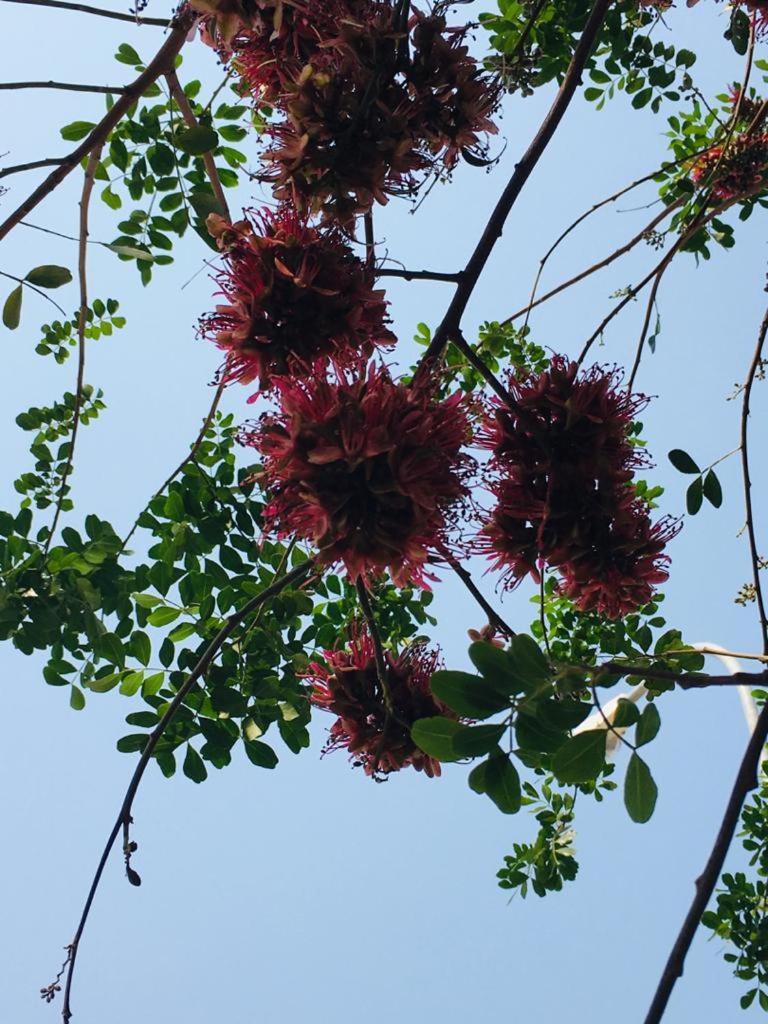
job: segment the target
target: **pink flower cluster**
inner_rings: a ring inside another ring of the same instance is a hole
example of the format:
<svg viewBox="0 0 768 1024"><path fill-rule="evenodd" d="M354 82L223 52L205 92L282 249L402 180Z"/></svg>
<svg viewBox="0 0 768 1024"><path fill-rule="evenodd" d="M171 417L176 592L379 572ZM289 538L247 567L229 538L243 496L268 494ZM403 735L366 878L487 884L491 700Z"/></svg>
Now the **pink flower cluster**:
<svg viewBox="0 0 768 1024"><path fill-rule="evenodd" d="M494 568L504 573L508 585L516 586L527 574L538 580L545 564L559 571L562 590L580 610L594 610L615 618L637 609L651 598L654 585L667 579L665 545L678 529L668 518L652 524L647 504L635 494L631 481L636 470L646 462L641 450L630 443L630 429L635 416L648 400L619 388L616 372L594 368L582 373L576 364L555 356L549 369L540 374L509 379L510 405L496 401L492 413L485 418L479 443L491 452L491 490L496 501L481 532L478 547L493 560Z"/></svg>
<svg viewBox="0 0 768 1024"><path fill-rule="evenodd" d="M226 352L223 380L259 381L261 388L269 387L275 375L305 376L330 363L338 367L353 367L366 362L376 348L389 348L396 340L388 328L384 292L373 288L364 264L337 229L318 230L287 205L275 211L263 211L255 218L230 225L222 221L211 225L225 256L225 266L217 277L225 302L201 319L201 333Z"/></svg>
<svg viewBox="0 0 768 1024"><path fill-rule="evenodd" d="M367 775L379 778L409 766L432 777L441 775L440 763L420 750L411 739L410 728L417 719L439 715L453 719L457 717L431 694L429 681L438 664L438 654L418 645L411 646L397 657L385 651L386 679L389 701L381 691L372 640L366 632L352 638L347 650L324 652L325 664L312 663L307 674L313 684L311 703L336 715L324 752L342 748L348 749L356 766L362 766Z"/></svg>
<svg viewBox="0 0 768 1024"><path fill-rule="evenodd" d="M409 386L393 381L385 370L371 367L365 376L344 380L280 378L275 381L279 408L277 414L265 414L253 428L243 432L242 441L258 450L263 462L262 480L269 500L264 512L266 527L281 537L301 537L316 546L325 564L341 562L353 580L388 571L397 585L426 584L426 566L431 555L443 546L457 506L469 495L465 481L472 463L461 450L470 437L466 399L457 394L438 402L425 386Z"/></svg>

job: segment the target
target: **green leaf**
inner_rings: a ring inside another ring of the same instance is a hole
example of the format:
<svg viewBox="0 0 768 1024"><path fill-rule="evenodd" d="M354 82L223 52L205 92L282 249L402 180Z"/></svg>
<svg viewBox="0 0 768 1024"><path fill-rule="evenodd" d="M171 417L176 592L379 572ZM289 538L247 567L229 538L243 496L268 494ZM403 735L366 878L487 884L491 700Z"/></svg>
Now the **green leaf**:
<svg viewBox="0 0 768 1024"><path fill-rule="evenodd" d="M455 721L442 716L434 716L416 721L411 728L411 737L418 747L430 756L442 761L448 762L457 760L462 756L455 752L453 744L455 736L465 727Z"/></svg>
<svg viewBox="0 0 768 1024"><path fill-rule="evenodd" d="M244 744L247 756L252 763L258 767L269 769L275 768L278 763L278 756L268 744L257 740L244 740Z"/></svg>
<svg viewBox="0 0 768 1024"><path fill-rule="evenodd" d="M61 129L60 134L63 139L69 141L79 141L87 136L95 127L94 123L82 121L75 121Z"/></svg>
<svg viewBox="0 0 768 1024"><path fill-rule="evenodd" d="M148 619L149 625L160 627L174 622L181 615L181 610L174 608L164 606L156 609L149 615Z"/></svg>
<svg viewBox="0 0 768 1024"><path fill-rule="evenodd" d="M510 652L516 674L526 682L526 689L532 689L551 677L551 670L547 659L534 639L526 634L518 634L511 640Z"/></svg>
<svg viewBox="0 0 768 1024"><path fill-rule="evenodd" d="M487 642L480 641L472 644L469 649L469 658L487 681L492 682L494 690L503 695L512 695L524 692L527 686L526 681L517 673L513 657L509 652L502 650Z"/></svg>
<svg viewBox="0 0 768 1024"><path fill-rule="evenodd" d="M23 292L22 286L18 285L9 295L6 300L3 308L2 319L4 325L10 330L14 330L19 327L21 311Z"/></svg>
<svg viewBox="0 0 768 1024"><path fill-rule="evenodd" d="M560 782L567 784L585 783L595 780L604 766L607 731L600 729L582 732L570 738L555 754L552 761L552 771Z"/></svg>
<svg viewBox="0 0 768 1024"><path fill-rule="evenodd" d="M200 155L215 149L219 142L218 134L212 129L199 124L198 126L177 132L176 145L184 152L191 155Z"/></svg>
<svg viewBox="0 0 768 1024"><path fill-rule="evenodd" d="M675 449L668 452L668 457L675 469L682 473L689 474L700 473L699 467L688 453L680 449Z"/></svg>
<svg viewBox="0 0 768 1024"><path fill-rule="evenodd" d="M686 494L686 505L688 513L693 516L697 514L701 507L703 499L703 485L701 477L697 477L688 488Z"/></svg>
<svg viewBox="0 0 768 1024"><path fill-rule="evenodd" d="M635 737L635 742L637 746L642 746L652 741L658 733L661 723L659 712L655 703L648 703L640 717L637 725Z"/></svg>
<svg viewBox="0 0 768 1024"><path fill-rule="evenodd" d="M106 247L117 254L134 259L150 262L154 262L154 256L146 251L134 247L116 244L108 244Z"/></svg>
<svg viewBox="0 0 768 1024"><path fill-rule="evenodd" d="M500 755L491 758L487 761L484 781L486 794L490 797L502 813L509 814L514 814L519 811L521 804L521 786L518 772L507 756Z"/></svg>
<svg viewBox="0 0 768 1024"><path fill-rule="evenodd" d="M41 265L30 271L26 276L25 280L33 285L48 289L55 289L67 284L72 281L72 274L67 268L55 265Z"/></svg>
<svg viewBox="0 0 768 1024"><path fill-rule="evenodd" d="M106 693L115 687L120 681L122 677L122 672L112 673L90 680L87 685L89 690L98 693Z"/></svg>
<svg viewBox="0 0 768 1024"><path fill-rule="evenodd" d="M539 753L552 753L558 750L567 739L566 732L542 721L532 712L519 712L515 724L515 733L518 746L524 751Z"/></svg>
<svg viewBox="0 0 768 1024"><path fill-rule="evenodd" d="M135 49L126 43L121 43L115 55L115 59L120 62L134 67L141 63L141 59Z"/></svg>
<svg viewBox="0 0 768 1024"><path fill-rule="evenodd" d="M117 743L117 748L119 752L132 753L142 751L146 745L149 739L149 735L145 733L140 734L131 734L121 738Z"/></svg>
<svg viewBox="0 0 768 1024"><path fill-rule="evenodd" d="M151 609L159 605L163 604L162 598L150 594L134 593L132 596L137 605L143 608Z"/></svg>
<svg viewBox="0 0 768 1024"><path fill-rule="evenodd" d="M71 688L70 697L70 707L75 710L81 710L85 708L86 703L86 699L82 691L77 686L73 684Z"/></svg>
<svg viewBox="0 0 768 1024"><path fill-rule="evenodd" d="M144 678L144 671L135 671L127 674L121 683L119 691L123 696L132 696L136 694L142 685Z"/></svg>
<svg viewBox="0 0 768 1024"><path fill-rule="evenodd" d="M453 710L464 717L484 719L508 707L510 702L503 694L499 694L485 679L465 672L440 670L434 673L430 681L430 687L435 696Z"/></svg>
<svg viewBox="0 0 768 1024"><path fill-rule="evenodd" d="M611 723L617 728L624 728L636 724L640 717L640 712L636 704L632 701L625 698L620 698Z"/></svg>
<svg viewBox="0 0 768 1024"><path fill-rule="evenodd" d="M630 817L634 822L645 823L651 818L656 804L658 790L647 764L634 752L630 759L626 773L624 789L624 802Z"/></svg>
<svg viewBox="0 0 768 1024"><path fill-rule="evenodd" d="M498 725L481 725L475 726L461 725L452 740L453 753L458 757L474 757L486 754L495 748L501 739L507 726L503 723Z"/></svg>
<svg viewBox="0 0 768 1024"><path fill-rule="evenodd" d="M706 475L703 482L703 494L712 505L716 508L720 508L723 500L723 494L720 481L712 469Z"/></svg>
<svg viewBox="0 0 768 1024"><path fill-rule="evenodd" d="M183 774L192 781L199 784L206 780L208 773L202 758L192 746L188 744L183 764Z"/></svg>

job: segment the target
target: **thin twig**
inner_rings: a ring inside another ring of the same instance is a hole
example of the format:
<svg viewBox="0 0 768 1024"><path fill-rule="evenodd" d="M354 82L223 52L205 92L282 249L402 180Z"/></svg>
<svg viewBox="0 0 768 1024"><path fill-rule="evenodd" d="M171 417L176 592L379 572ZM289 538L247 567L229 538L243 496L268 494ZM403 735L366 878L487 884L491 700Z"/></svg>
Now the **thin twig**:
<svg viewBox="0 0 768 1024"><path fill-rule="evenodd" d="M174 24L161 48L147 67L124 91L104 117L89 134L68 156L64 157L56 168L0 226L0 240L4 237L62 182L77 165L105 142L111 132L130 108L157 79L171 69L175 58L183 46L193 19L189 12L184 12L175 19Z"/></svg>
<svg viewBox="0 0 768 1024"><path fill-rule="evenodd" d="M627 389L632 392L637 372L638 372L650 326L651 317L656 306L656 299L659 287L664 274L670 263L668 262L661 267L655 276L647 304L642 328L633 365L627 384Z"/></svg>
<svg viewBox="0 0 768 1024"><path fill-rule="evenodd" d="M750 412L750 402L752 387L762 360L762 355L768 329L768 309L761 324L753 358L748 372L743 391L741 422L741 451L742 473L746 512L746 526L749 543L754 585L763 643L763 653L768 656L768 619L760 576L760 561L757 546L752 497L748 442L748 424Z"/></svg>
<svg viewBox="0 0 768 1024"><path fill-rule="evenodd" d="M144 18L138 15L133 15L115 12L82 4L73 3L62 0L2 0L2 2L10 2L29 5L42 6L50 8L74 11L130 23L134 25L147 25L166 28L172 25L172 22L166 19L150 18Z"/></svg>
<svg viewBox="0 0 768 1024"><path fill-rule="evenodd" d="M95 174L101 155L101 144L90 154L86 168L80 204L78 260L78 274L80 289L80 302L78 318L78 364L73 417L67 460L63 471L52 522L45 544L45 555L49 551L62 511L68 488L68 481L73 468L75 448L82 411L85 365L85 332L88 324L87 251L89 211L90 200L95 181Z"/></svg>
<svg viewBox="0 0 768 1024"><path fill-rule="evenodd" d="M422 280L428 280L458 284L462 276L462 272L447 273L424 270L419 270L415 271L397 268L387 268L381 267L375 270L375 277L388 277L401 278L407 281Z"/></svg>
<svg viewBox="0 0 768 1024"><path fill-rule="evenodd" d="M489 625L499 632L511 638L517 634L504 620L486 599L474 582L470 574L450 552L445 549L442 553L448 563L464 585L487 616Z"/></svg>
<svg viewBox="0 0 768 1024"><path fill-rule="evenodd" d="M703 914L715 888L740 819L742 805L748 793L757 787L759 765L768 734L768 705L764 705L741 762L714 845L703 871L695 883L695 894L676 941L667 960L644 1024L659 1024L663 1017L675 983L682 976L686 957Z"/></svg>
<svg viewBox="0 0 768 1024"><path fill-rule="evenodd" d="M124 90L125 86L117 86L113 87L48 81L28 81L22 82L0 83L0 90L47 89L90 93L121 94Z"/></svg>
<svg viewBox="0 0 768 1024"><path fill-rule="evenodd" d="M528 305L522 308L504 320L505 324L513 322L524 315L528 316L531 311L555 296L608 266L616 260L630 251L638 244L665 219L683 204L682 198L669 205L626 243L604 258L550 290L537 299L535 295L538 286L540 274L547 260L554 250L554 246L541 261L540 268Z"/></svg>
<svg viewBox="0 0 768 1024"><path fill-rule="evenodd" d="M252 598L243 608L229 616L222 627L211 641L183 684L179 689L158 724L150 734L138 763L132 775L115 822L107 840L96 870L72 944L67 970L62 1013L64 1024L68 1024L72 1015L70 998L73 978L79 946L104 869L119 833L130 825L133 804L143 776L156 747L171 722L196 683L205 673L230 635L247 617L264 603L307 574L315 561L310 558Z"/></svg>
<svg viewBox="0 0 768 1024"><path fill-rule="evenodd" d="M0 178L8 177L14 174L49 166L57 166L63 163L65 158L45 158L43 159L29 162L4 168L0 171Z"/></svg>
<svg viewBox="0 0 768 1024"><path fill-rule="evenodd" d="M388 671L381 637L365 583L362 579L358 579L356 586L359 602L370 633L374 649L374 655L378 680L386 710L387 717L394 716L394 709L388 677Z"/></svg>
<svg viewBox="0 0 768 1024"><path fill-rule="evenodd" d="M214 418L225 389L225 382L221 381L218 386L212 403L205 417L202 425L188 453L154 493L150 501L164 492L173 481L195 457ZM139 525L140 514L123 541L120 552L124 551Z"/></svg>
<svg viewBox="0 0 768 1024"><path fill-rule="evenodd" d="M0 271L0 276L14 281L28 288L52 304L63 316L67 317L66 311L49 295L44 291L40 289L23 279L3 271Z"/></svg>
<svg viewBox="0 0 768 1024"><path fill-rule="evenodd" d="M170 70L165 76L172 96L178 107L187 126L191 128L198 128L198 120L174 70ZM231 217L224 191L215 162L214 156L211 151L207 151L201 155L214 194L221 208L221 213L231 222Z"/></svg>
<svg viewBox="0 0 768 1024"><path fill-rule="evenodd" d="M430 367L439 357L448 341L455 335L478 280L504 227L506 221L517 199L550 142L578 88L584 68L591 54L612 0L596 0L575 50L555 100L530 145L518 163L493 212L467 264L452 301L433 339L422 357L418 373L428 373Z"/></svg>

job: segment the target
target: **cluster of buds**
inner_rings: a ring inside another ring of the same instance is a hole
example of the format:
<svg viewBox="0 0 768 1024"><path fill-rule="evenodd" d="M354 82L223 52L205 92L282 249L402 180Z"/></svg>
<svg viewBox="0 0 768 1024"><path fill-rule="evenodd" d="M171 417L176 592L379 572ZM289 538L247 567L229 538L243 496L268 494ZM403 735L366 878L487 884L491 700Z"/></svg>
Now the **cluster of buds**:
<svg viewBox="0 0 768 1024"><path fill-rule="evenodd" d="M289 205L231 225L216 214L209 217L208 226L224 255L224 267L217 279L225 301L201 319L201 333L227 353L221 376L225 381L258 382L263 389L269 387L274 375L306 376L329 362L340 368L364 365L375 349L391 347L395 340L388 326L384 292L373 289L365 263L355 254L337 228L319 231Z"/></svg>
<svg viewBox="0 0 768 1024"><path fill-rule="evenodd" d="M630 426L647 399L619 388L616 372L596 368L580 374L577 364L557 356L542 374L509 378L510 404L496 401L492 413L485 418L479 442L490 451L491 490L496 501L481 532L477 547L490 557L512 587L529 575L538 581L544 564L559 571L562 590L581 611L594 610L614 618L640 608L651 599L654 585L666 579L664 546L678 528L670 519L651 523L647 504L637 496L631 482L636 470L646 463L642 450L630 442Z"/></svg>
<svg viewBox="0 0 768 1024"><path fill-rule="evenodd" d="M264 513L266 527L281 537L301 537L318 548L320 560L326 564L342 563L353 581L388 571L397 585L418 584L425 587L427 560L442 549L458 508L469 493L465 483L472 461L461 452L470 432L465 399L458 394L438 402L425 386L407 386L393 381L385 370L371 368L365 376L350 380L277 378L278 413L265 413L253 427L243 431L242 442L257 449L263 460L262 480L269 500Z"/></svg>
<svg viewBox="0 0 768 1024"><path fill-rule="evenodd" d="M455 719L455 715L432 695L429 681L437 666L438 654L420 645L413 645L398 656L384 651L386 692L382 692L373 642L367 632L353 636L347 649L324 652L325 664L312 663L307 674L312 683L312 704L336 715L324 752L346 747L355 766L362 766L366 774L379 780L409 765L431 777L441 775L440 763L420 750L411 739L410 727L420 718L439 716Z"/></svg>

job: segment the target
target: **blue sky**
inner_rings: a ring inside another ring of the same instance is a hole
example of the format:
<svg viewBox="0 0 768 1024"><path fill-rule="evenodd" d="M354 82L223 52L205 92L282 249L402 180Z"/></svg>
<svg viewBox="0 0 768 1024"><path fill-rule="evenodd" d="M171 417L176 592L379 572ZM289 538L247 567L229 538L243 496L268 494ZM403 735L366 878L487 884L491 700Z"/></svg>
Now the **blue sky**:
<svg viewBox="0 0 768 1024"><path fill-rule="evenodd" d="M464 766L449 766L439 782L408 772L379 787L351 769L342 754L319 761L324 721L318 720L314 746L298 758L283 750L277 772L260 772L242 758L201 786L149 772L135 808L141 890L126 885L119 856L108 869L81 951L74 1001L76 1024L172 1021L289 1024L311 1018L317 1024L484 1020L511 1017L536 1021L641 1020L713 838L747 734L735 693L686 693L663 698L661 731L648 756L661 791L656 814L646 827L629 823L618 795L599 807L582 802L578 819L579 878L560 894L509 903L493 877L514 841L534 835L525 814L509 819L467 789ZM47 1008L36 995L57 969L132 766L115 748L129 706L115 693L90 697L86 712L71 712L64 692L45 687L38 660L1 650L5 710L0 797L7 837L2 852L4 1007L9 1021L55 1020L60 1004ZM105 252L92 256L92 294L120 298L127 330L89 347L87 380L105 389L108 411L80 439L74 485L79 514L95 510L123 531L183 452L208 404L218 354L195 337L194 323L211 302L212 286L205 272L181 290L206 253L192 238L146 291ZM704 465L738 443L738 403L726 399L745 374L765 304L764 226L758 215L738 230L738 247L697 268L689 256L674 263L660 291L663 334L639 373L638 387L657 397L644 418L657 481L667 486L664 511L682 513L685 481L665 461L668 448L685 447ZM665 114L637 113L620 97L599 113L578 97L516 208L468 310L467 325L505 316L525 302L541 254L575 215L664 159ZM732 601L749 574L738 466L732 458L722 466L725 506L688 521L674 545L666 615L691 640L713 640L735 649L758 649L755 614ZM415 219L395 202L376 215L377 238L409 267L454 270L464 264L506 178L534 131L551 96L509 101L500 128L507 148L493 173L463 167L450 189L436 188ZM127 70L110 58L122 40L149 56L159 44L159 32L50 10L5 6L3 80L46 78L113 83ZM35 325L49 319L49 308L28 301L21 330L1 335L6 372L0 380L2 448L6 461L0 507L13 507L12 478L25 466L25 439L12 423L17 412L74 387L74 361L60 368L34 354ZM77 118L97 119L102 98L45 92L2 93L3 150L11 163L65 152L57 127ZM533 338L554 350L575 354L608 309L609 294L641 277L657 257L646 248L533 315ZM699 937L667 1016L669 1023L738 1020L740 984L731 979L718 943ZM709 97L741 72L721 34L727 23L722 6L707 2L669 15L671 39L700 53L695 80ZM570 239L548 270L544 284L555 284L629 238L654 211L618 212L653 200L648 190L627 198ZM451 291L445 285L390 282L388 289L405 362L417 321L438 322ZM446 662L458 668L466 658L466 629L482 625L482 615L448 578L435 593ZM20 275L41 262L75 263L74 246L19 227L0 249L0 269ZM614 325L596 358L608 363L632 359L644 308L637 302ZM78 185L75 174L30 220L74 234ZM765 421L763 387L756 388L753 422L758 528L764 536L768 495L760 474ZM190 45L180 75L217 81L209 51ZM531 620L530 590L503 598L506 618L520 629ZM95 203L92 237L111 240L115 215ZM3 210L22 198L36 178L15 176ZM247 390L231 389L225 405L245 419ZM63 297L74 308L75 285Z"/></svg>

